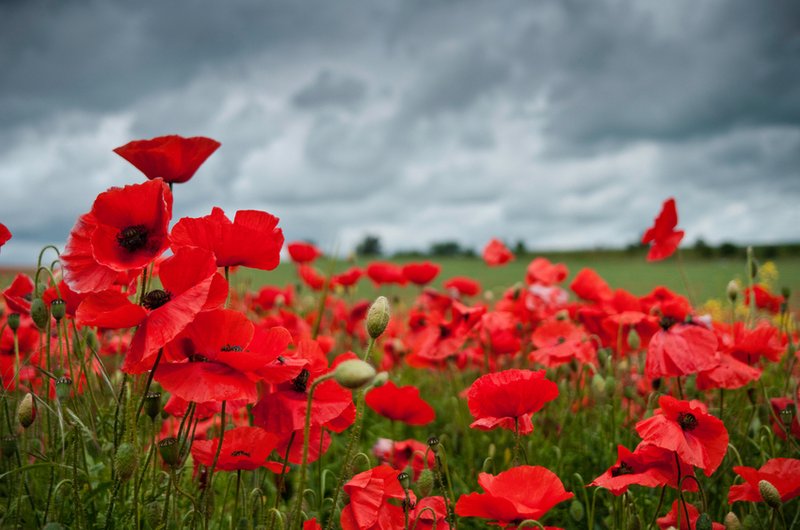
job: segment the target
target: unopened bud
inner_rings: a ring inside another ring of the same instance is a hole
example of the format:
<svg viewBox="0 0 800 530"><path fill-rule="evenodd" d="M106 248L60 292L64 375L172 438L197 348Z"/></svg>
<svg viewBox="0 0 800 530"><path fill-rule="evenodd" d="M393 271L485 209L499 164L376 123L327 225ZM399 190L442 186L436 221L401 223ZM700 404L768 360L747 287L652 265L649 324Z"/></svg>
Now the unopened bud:
<svg viewBox="0 0 800 530"><path fill-rule="evenodd" d="M387 383L389 379L389 375L387 371L382 371L377 374L374 378L372 382L372 387L375 388L381 387Z"/></svg>
<svg viewBox="0 0 800 530"><path fill-rule="evenodd" d="M27 393L20 402L17 409L19 423L26 429L32 425L37 415L37 410L33 394L31 393Z"/></svg>
<svg viewBox="0 0 800 530"><path fill-rule="evenodd" d="M375 377L376 373L375 369L368 363L364 361L356 359L351 359L340 363L336 368L334 372L334 379L342 386L349 389L358 389L368 384Z"/></svg>
<svg viewBox="0 0 800 530"><path fill-rule="evenodd" d="M726 530L743 530L743 526L741 522L734 512L729 512L725 517L723 522Z"/></svg>
<svg viewBox="0 0 800 530"><path fill-rule="evenodd" d="M15 435L9 435L0 439L0 453L5 460L12 457L16 454L17 450L17 441Z"/></svg>
<svg viewBox="0 0 800 530"><path fill-rule="evenodd" d="M774 509L778 509L781 507L782 503L780 494L773 484L766 480L760 480L758 484L760 493L763 499L767 504L769 506Z"/></svg>
<svg viewBox="0 0 800 530"><path fill-rule="evenodd" d="M36 298L32 300L30 312L32 319L37 327L41 330L45 330L47 326L50 316L48 307L41 298Z"/></svg>
<svg viewBox="0 0 800 530"><path fill-rule="evenodd" d="M606 382L602 375L596 373L593 377L591 383L591 387L595 398L599 398L604 396L605 392L605 388Z"/></svg>
<svg viewBox="0 0 800 530"><path fill-rule="evenodd" d="M177 468L180 464L179 444L177 439L173 437L169 437L160 441L158 445L160 454L165 463L172 468Z"/></svg>
<svg viewBox="0 0 800 530"><path fill-rule="evenodd" d="M616 379L613 375L608 375L605 379L605 388L606 392L609 397L613 397L617 384Z"/></svg>
<svg viewBox="0 0 800 530"><path fill-rule="evenodd" d="M131 478L135 472L137 467L137 460L135 450L132 444L125 442L118 446L115 461L115 471L120 481L125 482Z"/></svg>
<svg viewBox="0 0 800 530"><path fill-rule="evenodd" d="M432 470L425 468L420 474L417 481L417 486L420 497L428 497L431 493L433 489L434 483L434 476Z"/></svg>
<svg viewBox="0 0 800 530"><path fill-rule="evenodd" d="M698 517L695 524L695 530L712 530L712 521L710 517L707 513L701 513Z"/></svg>
<svg viewBox="0 0 800 530"><path fill-rule="evenodd" d="M57 398L61 401L68 399L72 390L73 382L69 377L63 376L57 379L55 383L55 389Z"/></svg>
<svg viewBox="0 0 800 530"><path fill-rule="evenodd" d="M161 392L149 392L145 396L145 400L144 407L146 414L152 419L150 420L155 420L156 416L160 413L161 409Z"/></svg>
<svg viewBox="0 0 800 530"><path fill-rule="evenodd" d="M66 305L64 299L57 298L52 301L50 305L50 310L52 315L58 323L65 316L66 312Z"/></svg>
<svg viewBox="0 0 800 530"><path fill-rule="evenodd" d="M638 333L635 328L631 328L628 333L627 338L627 343L630 350L637 351L641 348L641 339Z"/></svg>
<svg viewBox="0 0 800 530"><path fill-rule="evenodd" d="M375 339L382 335L386 328L390 319L390 309L388 299L384 296L379 296L369 308L366 320L366 324L367 330L371 338Z"/></svg>
<svg viewBox="0 0 800 530"><path fill-rule="evenodd" d="M97 351L99 347L99 340L96 334L93 330L89 330L85 336L85 340L88 347L93 351Z"/></svg>
<svg viewBox="0 0 800 530"><path fill-rule="evenodd" d="M739 284L735 280L731 280L727 285L726 292L727 297L730 302L733 303L737 300L740 291Z"/></svg>
<svg viewBox="0 0 800 530"><path fill-rule="evenodd" d="M758 274L759 268L758 262L755 258L751 258L751 259L749 263L749 270L750 278L755 279Z"/></svg>
<svg viewBox="0 0 800 530"><path fill-rule="evenodd" d="M10 329L15 332L19 329L20 323L20 313L10 313L7 318L7 322Z"/></svg>
<svg viewBox="0 0 800 530"><path fill-rule="evenodd" d="M584 518L585 512L583 504L579 500L575 499L570 505L569 510L570 515L576 522L580 522Z"/></svg>

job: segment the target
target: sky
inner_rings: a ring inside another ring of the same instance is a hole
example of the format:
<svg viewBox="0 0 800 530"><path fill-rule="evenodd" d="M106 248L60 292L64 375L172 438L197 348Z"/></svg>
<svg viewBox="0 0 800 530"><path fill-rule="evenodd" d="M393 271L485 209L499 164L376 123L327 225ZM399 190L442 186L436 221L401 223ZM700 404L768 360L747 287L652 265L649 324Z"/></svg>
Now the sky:
<svg viewBox="0 0 800 530"><path fill-rule="evenodd" d="M0 252L0 265L33 263L43 244L63 245L77 217L90 209L95 196L108 188L142 181L144 176L111 150L130 141L168 134L212 137L223 144L187 184L176 186L174 218L206 215L217 205L232 216L239 209L262 209L278 216L287 240L311 239L328 251L347 252L368 234L377 235L387 251L428 247L433 241L454 240L479 250L492 236L538 249L614 247L636 242L669 196L675 197L687 245L703 237L707 242L768 243L800 239L800 3L793 0L491 0L320 0L183 0L157 1L81 0L70 2L4 0L0 6L0 218L15 236Z"/></svg>

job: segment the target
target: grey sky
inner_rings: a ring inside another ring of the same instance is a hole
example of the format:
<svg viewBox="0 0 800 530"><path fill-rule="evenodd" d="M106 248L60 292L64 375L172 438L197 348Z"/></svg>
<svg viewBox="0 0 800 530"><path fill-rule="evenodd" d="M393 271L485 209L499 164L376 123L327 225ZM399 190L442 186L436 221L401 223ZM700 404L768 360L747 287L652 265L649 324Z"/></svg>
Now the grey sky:
<svg viewBox="0 0 800 530"><path fill-rule="evenodd" d="M130 2L87 0L73 2L1 1L0 5L0 218L15 235L0 253L0 263L30 263L41 244L62 244L77 216L89 209L95 195L109 187L143 180L140 174L110 150L131 140L173 133L211 136L223 144L188 184L176 187L175 217L206 215L215 204L232 214L237 209L264 209L279 216L288 240L311 238L327 248L349 249L368 232L379 235L388 249L423 248L435 240L453 239L478 248L495 235L540 249L623 245L636 239L652 220L666 196L675 196L687 240L762 242L798 240L800 185L800 4L792 0L592 0L460 1L342 0L335 1L191 0Z"/></svg>

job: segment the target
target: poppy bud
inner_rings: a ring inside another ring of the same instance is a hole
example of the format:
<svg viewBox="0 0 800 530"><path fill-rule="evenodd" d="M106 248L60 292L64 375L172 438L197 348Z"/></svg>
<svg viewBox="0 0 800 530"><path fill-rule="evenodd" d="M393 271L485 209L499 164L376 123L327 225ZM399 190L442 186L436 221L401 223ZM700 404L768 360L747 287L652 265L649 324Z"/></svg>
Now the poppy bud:
<svg viewBox="0 0 800 530"><path fill-rule="evenodd" d="M427 468L423 469L418 478L417 483L418 490L421 497L428 497L433 490L434 482L434 476L432 470Z"/></svg>
<svg viewBox="0 0 800 530"><path fill-rule="evenodd" d="M58 323L65 316L66 312L66 305L64 299L57 298L52 301L50 306L50 310L52 315Z"/></svg>
<svg viewBox="0 0 800 530"><path fill-rule="evenodd" d="M97 336L95 332L89 329L85 336L85 340L88 347L93 351L97 351L99 345L99 341Z"/></svg>
<svg viewBox="0 0 800 530"><path fill-rule="evenodd" d="M641 339L638 333L635 328L631 328L628 333L627 338L627 343L629 348L634 351L638 351L641 346Z"/></svg>
<svg viewBox="0 0 800 530"><path fill-rule="evenodd" d="M570 515L576 522L580 522L583 518L585 514L584 505L577 499L572 501L570 505L569 510Z"/></svg>
<svg viewBox="0 0 800 530"><path fill-rule="evenodd" d="M135 472L137 467L137 459L135 450L132 444L125 442L118 447L115 459L115 470L118 477L121 482L125 482L131 478Z"/></svg>
<svg viewBox="0 0 800 530"><path fill-rule="evenodd" d="M596 398L604 397L606 385L605 379L599 373L595 373L593 377L591 382L591 386L593 393Z"/></svg>
<svg viewBox="0 0 800 530"><path fill-rule="evenodd" d="M782 503L780 494L773 484L766 480L760 480L758 484L760 493L764 501L772 508L777 510L781 507Z"/></svg>
<svg viewBox="0 0 800 530"><path fill-rule="evenodd" d="M743 526L739 519L734 512L729 512L725 517L723 522L726 530L743 530Z"/></svg>
<svg viewBox="0 0 800 530"><path fill-rule="evenodd" d="M387 371L382 371L377 374L374 378L372 382L372 387L375 388L381 387L387 383L389 379L389 375Z"/></svg>
<svg viewBox="0 0 800 530"><path fill-rule="evenodd" d="M4 436L0 442L0 452L4 459L13 457L17 451L17 444L16 437L12 435Z"/></svg>
<svg viewBox="0 0 800 530"><path fill-rule="evenodd" d="M338 365L334 372L334 379L342 386L349 389L357 389L362 387L372 381L376 374L375 369L368 363L364 361L356 359L352 359L343 362Z"/></svg>
<svg viewBox="0 0 800 530"><path fill-rule="evenodd" d="M30 311L31 317L35 324L40 330L44 330L48 323L50 315L48 308L41 298L35 298L31 303L31 307Z"/></svg>
<svg viewBox="0 0 800 530"><path fill-rule="evenodd" d="M733 304L737 299L740 291L738 282L731 280L727 285L726 292L728 300Z"/></svg>
<svg viewBox="0 0 800 530"><path fill-rule="evenodd" d="M169 437L162 440L158 443L160 455L166 464L173 468L177 468L180 464L179 444L177 439L173 437Z"/></svg>
<svg viewBox="0 0 800 530"><path fill-rule="evenodd" d="M13 332L17 331L20 325L20 313L10 313L7 318L7 322L8 326Z"/></svg>
<svg viewBox="0 0 800 530"><path fill-rule="evenodd" d="M606 392L609 397L613 397L616 389L616 379L613 375L608 375L605 379L605 386Z"/></svg>
<svg viewBox="0 0 800 530"><path fill-rule="evenodd" d="M33 394L31 393L27 393L20 402L17 409L19 423L26 429L32 425L37 415L37 410Z"/></svg>
<svg viewBox="0 0 800 530"><path fill-rule="evenodd" d="M390 309L388 299L384 296L379 296L369 308L366 320L367 331L372 339L377 339L385 330L390 319Z"/></svg>
<svg viewBox="0 0 800 530"><path fill-rule="evenodd" d="M707 513L701 513L697 519L695 525L695 530L712 530L712 521L710 517Z"/></svg>
<svg viewBox="0 0 800 530"><path fill-rule="evenodd" d="M742 519L743 526L745 530L758 530L761 528L758 519L752 514L748 514Z"/></svg>
<svg viewBox="0 0 800 530"><path fill-rule="evenodd" d="M72 389L73 381L69 377L63 376L56 380L55 385L55 389L57 398L61 401L63 401L69 398Z"/></svg>
<svg viewBox="0 0 800 530"><path fill-rule="evenodd" d="M398 474L397 478L400 483L402 487L406 493L409 489L411 484L411 478L409 474L405 472L402 472Z"/></svg>
<svg viewBox="0 0 800 530"><path fill-rule="evenodd" d="M161 409L161 392L149 392L145 396L145 400L144 407L146 414L152 419L150 420L155 420L156 416L160 413Z"/></svg>
<svg viewBox="0 0 800 530"><path fill-rule="evenodd" d="M608 350L604 348L600 348L597 352L597 356L600 364L602 366L606 366L608 362L609 358Z"/></svg>
<svg viewBox="0 0 800 530"><path fill-rule="evenodd" d="M755 279L758 273L759 267L758 263L756 259L751 257L749 261L749 270L750 278Z"/></svg>

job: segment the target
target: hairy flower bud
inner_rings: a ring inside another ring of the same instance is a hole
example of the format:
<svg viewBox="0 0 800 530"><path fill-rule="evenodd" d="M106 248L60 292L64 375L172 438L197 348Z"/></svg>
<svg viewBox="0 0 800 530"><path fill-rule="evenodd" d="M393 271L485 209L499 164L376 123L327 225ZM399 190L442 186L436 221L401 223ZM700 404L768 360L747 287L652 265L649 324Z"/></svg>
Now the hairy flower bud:
<svg viewBox="0 0 800 530"><path fill-rule="evenodd" d="M743 526L739 519L734 512L729 512L725 517L723 522L726 530L743 530Z"/></svg>
<svg viewBox="0 0 800 530"><path fill-rule="evenodd" d="M778 509L781 507L782 503L780 494L775 486L767 480L760 480L758 484L760 493L767 505L774 509Z"/></svg>
<svg viewBox="0 0 800 530"><path fill-rule="evenodd" d="M31 317L37 327L41 330L46 329L50 316L49 309L41 298L34 298L31 303L31 307L30 311Z"/></svg>
<svg viewBox="0 0 800 530"><path fill-rule="evenodd" d="M356 359L352 359L343 362L338 365L334 372L334 379L342 386L349 389L358 389L368 384L375 377L376 373L375 369L368 363L364 361Z"/></svg>
<svg viewBox="0 0 800 530"><path fill-rule="evenodd" d="M434 477L433 473L431 469L425 468L420 474L417 481L417 486L420 497L428 497L433 490L434 482Z"/></svg>
<svg viewBox="0 0 800 530"><path fill-rule="evenodd" d="M131 478L135 472L138 464L135 450L132 444L125 442L118 447L115 459L115 470L118 477L121 482L125 482Z"/></svg>
<svg viewBox="0 0 800 530"><path fill-rule="evenodd" d="M638 333L635 328L631 328L628 333L627 338L627 343L629 348L634 351L638 351L641 346L641 339Z"/></svg>
<svg viewBox="0 0 800 530"><path fill-rule="evenodd" d="M575 499L570 505L569 510L570 515L576 522L580 522L584 518L585 512L583 504L579 500Z"/></svg>
<svg viewBox="0 0 800 530"><path fill-rule="evenodd" d="M7 318L7 322L8 326L13 332L17 331L20 325L20 313L10 313Z"/></svg>
<svg viewBox="0 0 800 530"><path fill-rule="evenodd" d="M19 423L26 429L32 425L37 415L37 410L33 394L28 392L19 403L17 412Z"/></svg>
<svg viewBox="0 0 800 530"><path fill-rule="evenodd" d="M385 330L390 319L390 308L388 300L385 296L379 296L369 308L366 320L367 331L372 339L377 339Z"/></svg>
<svg viewBox="0 0 800 530"><path fill-rule="evenodd" d="M730 302L733 303L737 300L740 291L739 284L735 280L731 280L727 285L726 292L727 297Z"/></svg>

